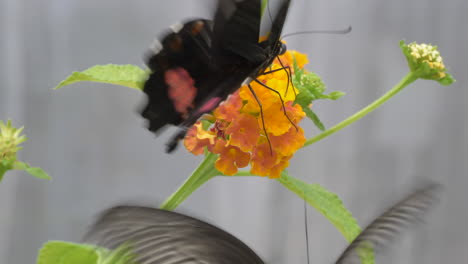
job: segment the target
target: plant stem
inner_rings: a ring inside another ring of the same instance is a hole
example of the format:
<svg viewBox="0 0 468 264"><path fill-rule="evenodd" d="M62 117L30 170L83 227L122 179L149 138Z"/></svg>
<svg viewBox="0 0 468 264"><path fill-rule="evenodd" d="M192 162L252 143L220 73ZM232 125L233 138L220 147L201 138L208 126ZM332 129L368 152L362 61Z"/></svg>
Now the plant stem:
<svg viewBox="0 0 468 264"><path fill-rule="evenodd" d="M314 137L307 140L303 147L310 145L323 139L329 136L360 119L369 113L377 108L395 95L399 92L404 88L413 82L418 79L411 71L395 86L381 97L362 109L333 127Z"/></svg>
<svg viewBox="0 0 468 264"><path fill-rule="evenodd" d="M217 175L222 174L216 170L213 163L217 160L217 155L212 153L208 153L205 158L194 171L178 189L170 196L164 201L160 208L166 210L173 210L195 191L197 189L207 181Z"/></svg>

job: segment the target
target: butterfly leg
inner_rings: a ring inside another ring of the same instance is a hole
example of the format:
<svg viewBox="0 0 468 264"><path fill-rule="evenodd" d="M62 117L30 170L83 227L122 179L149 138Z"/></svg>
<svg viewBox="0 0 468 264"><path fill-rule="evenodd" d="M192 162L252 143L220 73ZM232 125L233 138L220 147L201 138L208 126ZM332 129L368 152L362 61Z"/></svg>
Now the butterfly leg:
<svg viewBox="0 0 468 264"><path fill-rule="evenodd" d="M264 119L263 111L263 107L260 101L254 91L250 84L248 84L248 87L251 92L253 95L259 106L260 110L260 114L262 121L263 130L264 132L269 145L271 156L273 153L271 143L269 137L267 133L265 124Z"/></svg>
<svg viewBox="0 0 468 264"><path fill-rule="evenodd" d="M287 78L288 80L287 84L287 88L286 88L284 96L286 96L289 88L290 79L293 77L290 78L291 73L291 70L289 66L285 66L274 70L270 70L262 73L261 75L265 75L280 71L285 70L287 74ZM293 90L293 91L296 97L297 95L295 90ZM292 82L291 83L292 85Z"/></svg>
<svg viewBox="0 0 468 264"><path fill-rule="evenodd" d="M292 81L292 71L290 66L284 66L279 57L278 58L279 63L280 61L280 65L283 67L273 70L271 70L271 65L269 71L266 71L259 75L265 75L273 73L279 71L283 70L286 71L287 76L288 80L287 87L285 92L285 96L286 96L289 88L289 82L294 88L294 85ZM297 96L295 89L293 91L295 96Z"/></svg>
<svg viewBox="0 0 468 264"><path fill-rule="evenodd" d="M279 71L284 70L284 68L282 67L277 69L266 71L259 75L265 75L273 73Z"/></svg>
<svg viewBox="0 0 468 264"><path fill-rule="evenodd" d="M188 129L187 127L183 126L184 127L180 127L179 131L175 134L167 144L166 151L168 153L170 153L175 150L179 142L179 141L183 139L187 133Z"/></svg>
<svg viewBox="0 0 468 264"><path fill-rule="evenodd" d="M272 91L278 95L280 99L282 106L284 114L290 123L295 127L296 131L298 131L298 128L290 118L286 111L286 110L283 99L280 93L276 90L266 85L259 81L260 80L255 79L254 81L264 87ZM258 99L257 100L258 102Z"/></svg>
<svg viewBox="0 0 468 264"><path fill-rule="evenodd" d="M292 71L290 67L291 66L284 66L284 65L279 56L277 56L278 61L282 67L286 72L288 77L288 83L287 88L285 94L286 96L289 86L290 81L292 86L295 88L293 83L292 80ZM293 91L296 98L297 95L295 89L293 89Z"/></svg>

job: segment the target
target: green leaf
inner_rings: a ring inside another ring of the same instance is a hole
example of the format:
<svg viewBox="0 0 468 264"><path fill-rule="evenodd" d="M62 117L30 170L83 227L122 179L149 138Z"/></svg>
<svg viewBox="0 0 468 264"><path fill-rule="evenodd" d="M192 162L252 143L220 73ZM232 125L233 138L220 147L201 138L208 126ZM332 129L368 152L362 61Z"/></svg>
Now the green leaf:
<svg viewBox="0 0 468 264"><path fill-rule="evenodd" d="M317 184L308 184L288 175L286 172L283 172L281 177L277 180L288 189L303 199L309 204L316 209L330 221L342 234L348 242L352 242L361 232L361 229L352 215L344 206L340 198L335 194L329 191ZM362 263L367 264L374 264L374 255L372 250L367 250L366 252L362 251L358 252Z"/></svg>
<svg viewBox="0 0 468 264"><path fill-rule="evenodd" d="M5 160L0 160L0 181L2 180L6 172L13 169L14 160L10 160L4 159Z"/></svg>
<svg viewBox="0 0 468 264"><path fill-rule="evenodd" d="M446 73L446 76L442 78L438 81L440 84L445 86L450 85L455 82L455 81L454 77L450 74Z"/></svg>
<svg viewBox="0 0 468 264"><path fill-rule="evenodd" d="M118 248L103 255L103 257L99 263L100 264L138 264L135 260L136 256L132 252L130 244L126 243L118 247Z"/></svg>
<svg viewBox="0 0 468 264"><path fill-rule="evenodd" d="M328 98L332 100L336 100L340 98L345 95L345 93L340 91L336 91L332 92L328 94Z"/></svg>
<svg viewBox="0 0 468 264"><path fill-rule="evenodd" d="M148 75L148 72L134 65L121 65L109 64L107 65L97 65L85 70L81 72L74 72L64 80L57 85L54 89L58 89L64 86L83 81L88 81L106 83L130 87L135 89L142 90L145 81Z"/></svg>
<svg viewBox="0 0 468 264"><path fill-rule="evenodd" d="M13 164L13 169L18 170L23 170L30 174L32 176L41 179L45 179L50 180L51 178L42 168L36 167L30 167L27 163L18 161Z"/></svg>
<svg viewBox="0 0 468 264"><path fill-rule="evenodd" d="M0 181L3 179L4 175L8 170L4 167L0 165Z"/></svg>
<svg viewBox="0 0 468 264"><path fill-rule="evenodd" d="M322 131L326 130L325 129L325 127L317 115L309 108L303 108L303 110L306 114L307 118L308 116L310 120L311 119L316 126L318 128Z"/></svg>
<svg viewBox="0 0 468 264"><path fill-rule="evenodd" d="M323 131L325 128L323 124L318 117L310 108L313 101L321 99L327 99L336 100L344 95L344 93L339 91L332 92L329 94L324 94L326 87L320 77L316 74L312 72L308 72L298 67L296 60L294 56L293 61L294 74L292 80L294 85L298 90L299 92L295 100L295 103L300 105L306 114L308 118L312 120L317 127L318 128Z"/></svg>
<svg viewBox="0 0 468 264"><path fill-rule="evenodd" d="M69 242L61 241L50 241L45 243L41 249L40 249L36 264L97 264L99 260L99 254L98 249L94 246L83 244L78 244Z"/></svg>
<svg viewBox="0 0 468 264"><path fill-rule="evenodd" d="M136 264L134 255L131 251L131 247L126 244L120 246L116 249L111 251L107 249L87 244L81 244L62 241L49 241L40 249L36 264Z"/></svg>
<svg viewBox="0 0 468 264"><path fill-rule="evenodd" d="M317 184L308 184L288 175L283 172L282 177L278 179L281 184L299 196L316 209L322 214L341 232L348 242L352 241L360 234L361 229L349 211L344 206L342 202L338 196Z"/></svg>

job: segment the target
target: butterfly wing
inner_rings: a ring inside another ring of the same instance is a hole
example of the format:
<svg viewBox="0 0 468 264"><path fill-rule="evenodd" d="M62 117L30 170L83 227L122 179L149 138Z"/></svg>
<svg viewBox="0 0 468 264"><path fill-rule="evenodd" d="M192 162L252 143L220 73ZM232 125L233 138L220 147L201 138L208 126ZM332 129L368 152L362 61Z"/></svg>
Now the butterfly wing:
<svg viewBox="0 0 468 264"><path fill-rule="evenodd" d="M169 33L163 37L160 45L161 49L155 54L151 54L147 59L147 64L152 72L145 84L143 90L147 96L148 100L141 112L142 116L149 121L149 130L155 132L167 124L177 125L184 120L186 116L196 104L197 96L200 97L197 87L199 81L208 78L212 72L211 56L210 45L211 47L212 28L211 21L198 19L189 21L182 25L180 29Z"/></svg>
<svg viewBox="0 0 468 264"><path fill-rule="evenodd" d="M92 227L85 238L85 242L112 249L118 248L124 245L128 245L135 257L136 264L182 264L186 263L215 264L223 263L228 264L258 264L265 263L248 246L232 235L203 221L173 212L146 207L128 206L119 206L110 209L103 213Z"/></svg>
<svg viewBox="0 0 468 264"><path fill-rule="evenodd" d="M178 144L179 140L183 139L187 131L202 115L215 109L228 95L236 91L255 69L265 60L264 51L258 44L259 33L261 17L261 0L245 0L241 1L229 0L219 0L214 16L213 27L213 32L211 44L212 64L216 66L214 71L210 71L208 77L198 79L197 88L199 92L196 99L196 105L190 113L179 125L179 129L169 142L167 152L173 151Z"/></svg>
<svg viewBox="0 0 468 264"><path fill-rule="evenodd" d="M214 28L213 51L216 56L218 66L231 65L237 62L251 61L256 62L264 60L263 51L258 45L261 20L261 0L243 0L239 1L233 0L219 0L217 9L214 20Z"/></svg>
<svg viewBox="0 0 468 264"><path fill-rule="evenodd" d="M385 249L385 246L392 242L404 229L415 223L421 222L426 213L438 199L438 194L441 188L439 184L430 184L425 187L413 193L388 210L369 225L362 232L346 249L337 260L335 264L342 264L361 263L358 254L360 250L364 251L371 249L376 253L379 253Z"/></svg>
<svg viewBox="0 0 468 264"><path fill-rule="evenodd" d="M291 0L282 0L280 6L279 10L272 22L271 30L270 31L267 39L267 43L270 45L277 43L280 39L285 22L288 12Z"/></svg>
<svg viewBox="0 0 468 264"><path fill-rule="evenodd" d="M212 27L203 27L202 34L193 34L192 25L186 23L181 31L168 35L163 39L162 50L150 59L148 64L153 71L145 86L144 90L149 100L141 115L150 121L149 129L155 132L167 124L179 125L179 129L168 144L167 152L173 151L179 142L185 135L188 129L205 113L212 111L230 94L236 91L248 77L254 77L269 65L280 50L271 51L258 43L261 18L261 0L219 0ZM273 22L278 25L272 27L272 35L280 35L289 5L290 0L283 0L281 9ZM179 94L180 99L174 99L174 94Z"/></svg>

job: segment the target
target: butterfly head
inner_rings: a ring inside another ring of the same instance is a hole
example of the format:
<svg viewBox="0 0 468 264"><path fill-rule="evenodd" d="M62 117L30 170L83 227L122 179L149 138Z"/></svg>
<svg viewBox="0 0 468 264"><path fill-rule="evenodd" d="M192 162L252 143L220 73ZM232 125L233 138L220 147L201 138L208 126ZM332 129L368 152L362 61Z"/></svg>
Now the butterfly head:
<svg viewBox="0 0 468 264"><path fill-rule="evenodd" d="M280 41L280 45L281 45L279 50L279 54L277 55L282 55L286 53L287 49L287 47L285 43L281 42Z"/></svg>

